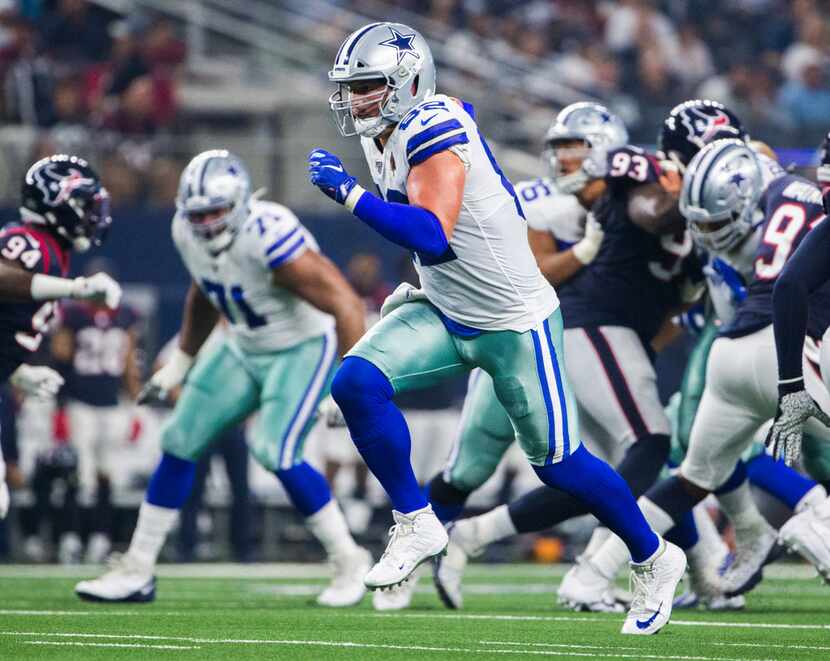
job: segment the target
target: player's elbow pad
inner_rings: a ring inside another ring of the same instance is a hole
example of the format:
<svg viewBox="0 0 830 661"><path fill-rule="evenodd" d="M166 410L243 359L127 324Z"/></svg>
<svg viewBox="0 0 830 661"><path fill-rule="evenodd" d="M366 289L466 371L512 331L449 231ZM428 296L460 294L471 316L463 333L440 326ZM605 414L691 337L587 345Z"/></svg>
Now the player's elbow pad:
<svg viewBox="0 0 830 661"><path fill-rule="evenodd" d="M429 210L420 207L404 204L387 202L364 190L353 208L353 213L365 223L389 240L405 248L430 258L438 258L446 252L449 246L444 230L437 216Z"/></svg>

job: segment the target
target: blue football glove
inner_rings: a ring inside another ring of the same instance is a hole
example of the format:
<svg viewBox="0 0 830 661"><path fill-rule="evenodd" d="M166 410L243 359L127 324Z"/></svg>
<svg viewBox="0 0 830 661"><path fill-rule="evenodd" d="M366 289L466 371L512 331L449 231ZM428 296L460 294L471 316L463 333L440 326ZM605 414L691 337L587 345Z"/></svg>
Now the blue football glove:
<svg viewBox="0 0 830 661"><path fill-rule="evenodd" d="M315 148L309 153L308 161L310 176L310 182L328 196L340 204L344 204L349 194L357 184L357 179L346 172L340 159L335 155L321 148Z"/></svg>
<svg viewBox="0 0 830 661"><path fill-rule="evenodd" d="M711 265L712 269L718 274L733 293L733 300L737 303L742 302L747 296L747 290L742 277L734 268L725 261L718 257L712 260Z"/></svg>

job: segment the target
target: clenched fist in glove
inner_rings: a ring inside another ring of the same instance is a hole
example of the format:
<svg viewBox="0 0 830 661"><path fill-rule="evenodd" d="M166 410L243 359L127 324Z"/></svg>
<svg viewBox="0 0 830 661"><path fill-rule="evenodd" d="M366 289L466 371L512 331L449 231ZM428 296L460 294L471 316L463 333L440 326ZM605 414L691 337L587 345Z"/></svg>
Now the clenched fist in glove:
<svg viewBox="0 0 830 661"><path fill-rule="evenodd" d="M783 458L786 465L791 466L798 462L800 457L804 423L811 417L815 417L825 425L830 427L830 418L816 403L806 390L800 390L784 395L780 398L778 409L774 423L769 432L765 443L776 460Z"/></svg>
<svg viewBox="0 0 830 661"><path fill-rule="evenodd" d="M55 396L65 382L62 376L50 367L21 364L9 378L9 382L27 395L33 396L39 399L47 399Z"/></svg>
<svg viewBox="0 0 830 661"><path fill-rule="evenodd" d="M137 404L144 404L150 402L162 402L167 399L169 392L182 384L193 362L194 358L177 347L165 365L155 372L148 382L142 389L137 398Z"/></svg>

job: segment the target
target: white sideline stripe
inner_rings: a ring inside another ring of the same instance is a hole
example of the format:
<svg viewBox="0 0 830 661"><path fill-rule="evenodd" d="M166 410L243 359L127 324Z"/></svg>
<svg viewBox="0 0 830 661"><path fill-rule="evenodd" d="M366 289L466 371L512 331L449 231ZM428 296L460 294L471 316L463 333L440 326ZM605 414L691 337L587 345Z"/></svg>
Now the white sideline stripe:
<svg viewBox="0 0 830 661"><path fill-rule="evenodd" d="M116 611L103 608L99 610L92 611L72 610L34 610L12 609L0 609L0 615L25 616L136 616L146 615L155 616L181 616L186 614L179 611L167 611L163 612L151 610L141 610L140 606L137 610L121 611Z"/></svg>
<svg viewBox="0 0 830 661"><path fill-rule="evenodd" d="M638 651L634 654L578 653L570 653L574 656L598 656L602 658L624 658L647 659L662 659L682 661L776 661L772 659L734 659L723 657L676 655L648 655ZM549 647L558 647L572 649L601 649L624 650L637 650L641 648L619 647L607 647L582 645L521 642L493 641L479 641L479 644L486 644L518 646Z"/></svg>
<svg viewBox="0 0 830 661"><path fill-rule="evenodd" d="M70 641L55 641L35 640L33 641L22 641L22 644L44 646L71 646L86 647L109 648L134 648L164 650L197 650L202 648L198 646L160 645L117 643L74 642Z"/></svg>
<svg viewBox="0 0 830 661"><path fill-rule="evenodd" d="M446 613L440 614L412 613L339 613L340 616L390 618L396 617L411 618L439 618L477 620L515 621L570 622L594 622L617 623L616 619L604 618L593 616L580 617L576 616L541 616L457 614ZM726 622L677 620L671 619L669 624L684 626L690 626L742 628L792 629L811 630L830 630L830 624L795 624L752 622Z"/></svg>
<svg viewBox="0 0 830 661"><path fill-rule="evenodd" d="M345 641L293 640L288 639L272 640L240 639L210 639L190 637L134 635L69 633L0 632L0 635L90 638L103 638L127 640L138 640L171 641L192 643L198 646L170 645L156 645L137 643L112 643L81 641L50 641L46 640L20 641L25 644L39 645L185 650L190 649L201 649L198 644L280 645L315 646L329 647L444 652L459 652L475 654L519 654L553 656L636 659L664 659L670 661L776 661L771 659L739 659L723 657L655 655L645 655L640 652L629 654L523 649L480 649L456 647L443 647L370 643L361 643ZM606 649L639 649L637 648L605 647L561 644L523 643L492 641L478 641L480 645L490 644L524 646L522 645L559 647L569 650L589 649L593 650Z"/></svg>
<svg viewBox="0 0 830 661"><path fill-rule="evenodd" d="M750 643L737 643L716 642L707 644L717 646L740 647L758 647L769 648L792 649L797 649L821 651L826 651L830 650L830 646L816 646L793 644L772 644Z"/></svg>

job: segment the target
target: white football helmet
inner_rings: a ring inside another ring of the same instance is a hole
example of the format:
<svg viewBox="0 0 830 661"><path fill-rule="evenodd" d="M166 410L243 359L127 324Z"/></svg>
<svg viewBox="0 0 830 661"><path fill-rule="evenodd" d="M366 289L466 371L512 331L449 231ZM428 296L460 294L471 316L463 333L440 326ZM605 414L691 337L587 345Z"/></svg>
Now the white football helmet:
<svg viewBox="0 0 830 661"><path fill-rule="evenodd" d="M365 26L354 32L345 40L338 51L333 68L328 74L329 80L338 84L338 89L328 99L338 130L345 136L358 135L376 138L387 126L397 124L408 111L435 92L436 76L434 61L428 44L417 31L401 23L379 22ZM374 94L362 96L353 103L350 82L385 79L385 85ZM366 109L370 105L377 105L378 112L370 117L359 118L354 111Z"/></svg>
<svg viewBox="0 0 830 661"><path fill-rule="evenodd" d="M226 150L218 149L203 152L194 157L182 172L176 203L178 211L187 219L194 234L203 241L212 253L217 254L230 245L237 231L247 217L251 193L250 177L242 161ZM227 210L221 216L208 222L200 222L199 215L223 209Z"/></svg>
<svg viewBox="0 0 830 661"><path fill-rule="evenodd" d="M558 187L566 194L575 194L582 190L588 182L605 176L607 167L607 155L609 151L625 146L628 142L628 132L622 120L602 105L591 102L577 102L566 107L559 113L545 136L546 149L542 156L547 159ZM567 174L562 171L556 155L556 146L561 143L576 140L584 141L586 148L586 155L580 168L573 172Z"/></svg>
<svg viewBox="0 0 830 661"><path fill-rule="evenodd" d="M753 220L764 186L762 167L754 150L741 139L721 139L707 144L691 160L685 172L679 205L680 212L687 220L691 234L697 243L716 252L728 251L750 232L753 226Z"/></svg>

